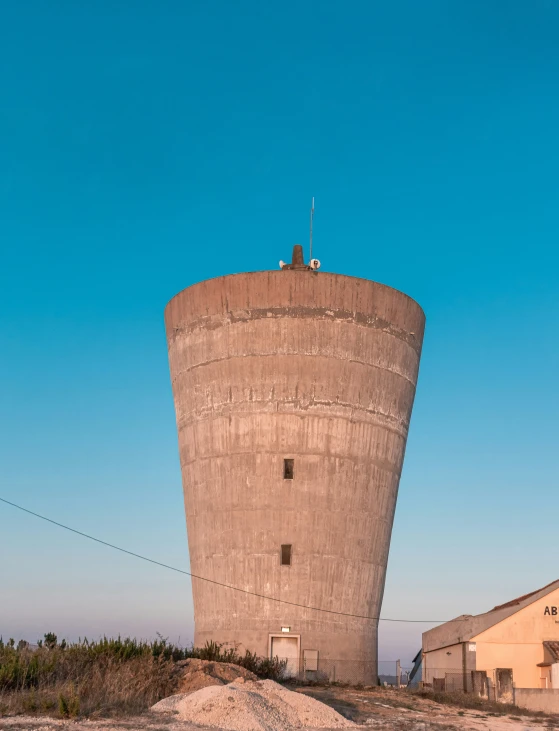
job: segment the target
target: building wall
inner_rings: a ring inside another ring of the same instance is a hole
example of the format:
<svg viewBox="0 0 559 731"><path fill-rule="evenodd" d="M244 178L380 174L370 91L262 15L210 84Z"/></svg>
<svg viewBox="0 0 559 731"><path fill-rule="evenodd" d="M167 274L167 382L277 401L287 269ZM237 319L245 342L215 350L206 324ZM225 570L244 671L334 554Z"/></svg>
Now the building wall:
<svg viewBox="0 0 559 731"><path fill-rule="evenodd" d="M427 683L433 684L434 678L445 678L447 673L454 674L461 673L463 668L463 645L460 643L432 651L424 654L422 670L422 680Z"/></svg>
<svg viewBox="0 0 559 731"><path fill-rule="evenodd" d="M559 608L556 615L551 614L552 607L559 607L559 588L538 600L475 637L471 641L476 643L477 670L492 670L496 668L512 668L514 684L518 688L540 688L541 669L537 665L547 659L544 655L543 640L559 640ZM549 614L545 613L546 607L550 608Z"/></svg>
<svg viewBox="0 0 559 731"><path fill-rule="evenodd" d="M379 617L392 525L416 382L424 328L424 313L414 301L398 291L370 281L320 272L286 270L227 276L197 284L178 294L167 306L165 316L172 383L176 413L192 573L290 602L360 615ZM301 638L301 649L319 649L319 660L333 659L362 664L365 682L376 679L377 622L318 612L249 596L194 579L195 642L216 641L233 642L265 656L271 635L286 626ZM280 566L280 544L293 545L292 566ZM287 457L295 460L294 480L283 480L283 462Z"/></svg>
<svg viewBox="0 0 559 731"><path fill-rule="evenodd" d="M546 690L540 689L520 689L516 688L514 692L514 702L517 706L534 711L538 711L546 713L559 713L559 689Z"/></svg>

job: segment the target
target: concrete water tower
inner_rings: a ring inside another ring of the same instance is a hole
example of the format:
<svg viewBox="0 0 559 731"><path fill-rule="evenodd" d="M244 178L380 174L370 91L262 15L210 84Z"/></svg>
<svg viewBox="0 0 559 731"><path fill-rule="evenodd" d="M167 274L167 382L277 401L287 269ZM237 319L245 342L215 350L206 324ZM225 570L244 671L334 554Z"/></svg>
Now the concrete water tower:
<svg viewBox="0 0 559 731"><path fill-rule="evenodd" d="M176 295L166 306L165 320L181 462L191 568L193 574L291 603L271 601L193 579L195 644L210 640L236 644L257 654L289 657L289 669L366 683L377 682L377 621L302 608L311 606L351 615L378 617L380 613L394 512L418 373L425 318L419 304L401 292L373 281L317 271L304 264L301 247L295 247L292 263L279 270L229 275L195 284Z"/></svg>

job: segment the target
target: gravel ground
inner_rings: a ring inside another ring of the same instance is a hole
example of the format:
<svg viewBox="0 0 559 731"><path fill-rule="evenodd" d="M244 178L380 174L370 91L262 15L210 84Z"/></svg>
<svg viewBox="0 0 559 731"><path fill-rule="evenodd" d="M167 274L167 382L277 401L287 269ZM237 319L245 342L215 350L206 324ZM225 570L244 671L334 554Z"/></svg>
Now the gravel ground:
<svg viewBox="0 0 559 731"><path fill-rule="evenodd" d="M216 731L216 727L202 726L182 721L170 720L163 720L159 714L149 714L140 717L124 720L89 721L85 720L75 722L32 717L0 718L0 729L7 731ZM356 731L366 731L371 726L351 726ZM316 731L316 727L312 729L301 729L301 731ZM338 729L323 729L320 731L338 731Z"/></svg>
<svg viewBox="0 0 559 731"><path fill-rule="evenodd" d="M352 731L365 731L371 729L379 729L383 731L533 731L537 729L559 729L559 717L497 716L479 711L438 704L426 699L416 698L403 691L384 689L361 691L349 688L313 688L309 689L298 689L299 693L311 695L334 708L344 716L357 722ZM176 716L152 712L137 718L98 720L63 721L41 717L0 717L0 731L216 731L216 727L196 725L180 719ZM312 731L308 726L304 731Z"/></svg>
<svg viewBox="0 0 559 731"><path fill-rule="evenodd" d="M360 691L352 688L342 688L331 686L320 688L299 688L298 692L306 693L338 710L342 714L367 728L374 728L398 731L421 731L425 729L461 731L533 731L537 729L553 729L559 731L559 716L547 716L543 714L536 716L520 716L501 714L437 703L427 698L422 698L403 690L399 691L388 688L378 688Z"/></svg>
<svg viewBox="0 0 559 731"><path fill-rule="evenodd" d="M180 719L229 731L292 731L305 728L322 729L354 728L355 724L345 718L329 706L305 694L294 692L271 680L247 681L241 678L234 682L223 686L210 686L189 694L179 694L163 700L153 706L152 710L164 713L176 713Z"/></svg>

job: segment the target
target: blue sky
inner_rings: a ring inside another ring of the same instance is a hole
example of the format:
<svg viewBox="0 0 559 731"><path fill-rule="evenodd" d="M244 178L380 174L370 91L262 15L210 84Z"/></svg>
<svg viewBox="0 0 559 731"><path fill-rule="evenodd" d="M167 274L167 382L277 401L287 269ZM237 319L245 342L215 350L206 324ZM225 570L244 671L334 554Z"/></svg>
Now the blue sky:
<svg viewBox="0 0 559 731"><path fill-rule="evenodd" d="M423 359L395 522L383 612L386 617L440 619L481 611L559 578L556 536L559 498L557 471L558 345L559 50L556 42L559 6L552 2L254 2L41 2L2 4L0 30L0 496L177 567L188 567L179 464L163 322L164 305L177 291L201 279L232 272L273 268L307 237L310 198L316 196L315 251L326 270L374 279L405 291L420 303L428 316ZM193 632L189 585L185 578L115 553L0 505L1 634L33 639L51 630L68 637L120 632L190 641ZM381 659L410 658L419 646L422 625L381 625Z"/></svg>

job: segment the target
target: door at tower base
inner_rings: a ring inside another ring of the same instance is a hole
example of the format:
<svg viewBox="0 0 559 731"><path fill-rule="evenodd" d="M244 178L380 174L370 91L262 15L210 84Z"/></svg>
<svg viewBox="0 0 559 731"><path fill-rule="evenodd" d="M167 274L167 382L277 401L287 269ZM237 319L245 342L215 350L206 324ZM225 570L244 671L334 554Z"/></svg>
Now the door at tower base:
<svg viewBox="0 0 559 731"><path fill-rule="evenodd" d="M425 318L419 305L401 292L367 280L297 268L220 277L185 289L168 303L165 314L169 358L177 424L191 569L192 573L211 581L192 581L196 647L213 640L270 658L269 638L287 628L301 636L297 662L290 656L290 667L302 662L305 648L318 651L318 670L337 680L375 684L377 676L377 620L380 615L393 520L417 378Z"/></svg>
<svg viewBox="0 0 559 731"><path fill-rule="evenodd" d="M296 677L299 673L299 638L288 636L271 636L271 658L277 658L281 661L285 661L285 666L284 677Z"/></svg>

